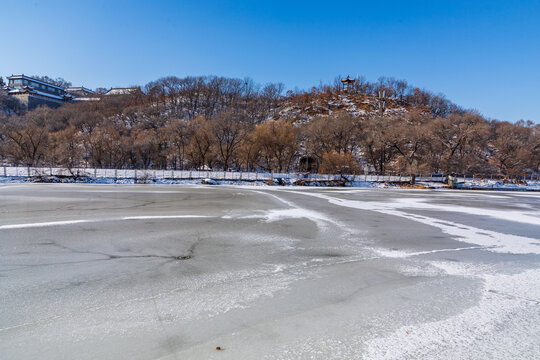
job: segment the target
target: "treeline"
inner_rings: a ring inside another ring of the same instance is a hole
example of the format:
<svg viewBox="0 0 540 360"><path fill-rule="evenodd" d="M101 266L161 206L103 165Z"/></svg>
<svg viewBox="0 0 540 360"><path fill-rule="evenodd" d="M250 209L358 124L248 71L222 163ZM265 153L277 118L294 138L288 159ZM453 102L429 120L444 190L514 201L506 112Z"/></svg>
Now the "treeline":
<svg viewBox="0 0 540 360"><path fill-rule="evenodd" d="M170 169L205 168L289 171L315 171L327 173L363 173L367 170L381 174L397 173L406 174L431 173L524 176L540 169L540 126L521 121L515 124L487 120L475 112L462 110L441 96L410 87L406 82L383 78L373 84L359 78L349 90L344 90L338 77L334 85L322 85L307 92L289 92L283 96L283 84L255 85L252 80L215 77L166 77L150 83L133 94L118 96L103 96L100 101L82 101L55 109L41 108L21 114L3 115L0 119L0 155L5 162L39 165L60 165L70 168L82 166L121 168L129 167ZM366 110L356 114L345 111L333 111L310 115L310 121L300 121L286 111L292 107L302 109L313 103L339 103L345 99L362 104ZM401 109L391 113L388 108Z"/></svg>

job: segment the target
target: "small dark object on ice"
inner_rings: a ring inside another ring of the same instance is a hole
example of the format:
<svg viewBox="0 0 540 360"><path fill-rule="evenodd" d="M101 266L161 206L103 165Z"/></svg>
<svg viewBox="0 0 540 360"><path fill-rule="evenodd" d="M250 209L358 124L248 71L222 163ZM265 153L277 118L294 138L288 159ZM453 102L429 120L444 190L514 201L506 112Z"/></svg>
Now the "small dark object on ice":
<svg viewBox="0 0 540 360"><path fill-rule="evenodd" d="M217 346L216 349L218 351L220 351L225 350L219 346Z"/></svg>

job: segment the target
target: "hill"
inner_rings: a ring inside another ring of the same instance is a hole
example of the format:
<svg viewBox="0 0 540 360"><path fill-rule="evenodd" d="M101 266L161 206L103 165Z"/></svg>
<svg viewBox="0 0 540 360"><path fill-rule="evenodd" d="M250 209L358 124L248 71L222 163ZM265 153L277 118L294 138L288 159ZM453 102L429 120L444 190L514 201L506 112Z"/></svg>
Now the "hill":
<svg viewBox="0 0 540 360"><path fill-rule="evenodd" d="M155 168L230 168L250 170L302 171L335 173L424 174L434 173L513 177L533 176L538 173L540 164L540 130L538 125L522 122L514 124L486 119L474 111L462 109L442 96L410 86L404 81L382 78L372 84L358 77L345 87L339 77L333 85L325 85L309 90L283 93L283 84L258 86L248 79L213 77L164 78L156 80L129 94L94 97L93 101L75 102L56 109L40 108L26 113L3 115L0 119L1 132L0 155L5 162L33 164L55 164L68 167L77 166Z"/></svg>

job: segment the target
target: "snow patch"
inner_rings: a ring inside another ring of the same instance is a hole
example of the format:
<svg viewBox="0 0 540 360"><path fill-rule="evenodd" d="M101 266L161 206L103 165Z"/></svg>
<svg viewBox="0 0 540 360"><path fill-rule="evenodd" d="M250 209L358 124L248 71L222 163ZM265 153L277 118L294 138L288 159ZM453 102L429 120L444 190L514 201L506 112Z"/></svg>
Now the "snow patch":
<svg viewBox="0 0 540 360"><path fill-rule="evenodd" d="M295 191L295 193L321 198L335 205L363 210L380 212L381 213L401 217L435 227L452 236L454 240L478 245L489 251L504 253L523 254L540 254L540 240L526 237L486 230L470 226L420 215L410 214L397 209L414 208L414 206L423 207L430 210L455 211L461 211L461 208L468 208L433 204L426 204L422 202L411 199L389 203L385 202L365 202L353 200L340 199L317 193L299 192ZM493 211L491 215L496 214L498 218L510 221L519 221L530 224L540 225L540 216L526 216L522 219L517 214L525 215L520 212L499 212ZM508 214L507 218L503 214Z"/></svg>
<svg viewBox="0 0 540 360"><path fill-rule="evenodd" d="M368 341L363 359L486 359L535 358L540 352L540 343L536 338L540 330L540 312L538 308L540 301L540 269L528 270L516 275L482 274L484 270L470 264L461 270L460 265L438 263L440 267L448 270L449 274L461 276L474 276L482 279L484 283L481 299L478 304L457 315L438 321L405 326L385 336Z"/></svg>
<svg viewBox="0 0 540 360"><path fill-rule="evenodd" d="M157 216L133 216L117 218L107 219L103 219L85 220L87 219L75 220L58 221L48 222L30 223L14 224L0 225L0 230L20 229L29 228L47 227L54 226L61 226L85 223L116 221L138 220L155 219L172 219L195 218L207 218L211 216L195 215L159 215Z"/></svg>

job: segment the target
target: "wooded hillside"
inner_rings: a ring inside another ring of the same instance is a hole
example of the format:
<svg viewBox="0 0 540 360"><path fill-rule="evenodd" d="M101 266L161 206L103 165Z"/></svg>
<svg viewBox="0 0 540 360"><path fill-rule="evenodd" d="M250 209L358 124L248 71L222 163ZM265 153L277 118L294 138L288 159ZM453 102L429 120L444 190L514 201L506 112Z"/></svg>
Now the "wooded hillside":
<svg viewBox="0 0 540 360"><path fill-rule="evenodd" d="M37 165L158 168L222 168L304 171L332 173L362 173L366 170L383 174L394 173L409 174L430 173L523 176L540 170L540 125L521 121L515 124L486 119L476 112L462 109L439 95L409 86L407 82L384 78L372 83L359 77L348 89L344 89L339 78L332 84L315 87L309 91L284 92L283 84L254 85L254 81L219 77L167 77L151 82L132 95L102 96L100 101L78 101L56 109L42 108L19 114L4 111L0 117L0 157L4 162ZM9 98L1 94L2 108L9 107Z"/></svg>

